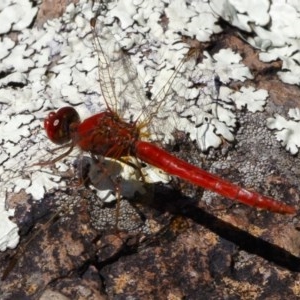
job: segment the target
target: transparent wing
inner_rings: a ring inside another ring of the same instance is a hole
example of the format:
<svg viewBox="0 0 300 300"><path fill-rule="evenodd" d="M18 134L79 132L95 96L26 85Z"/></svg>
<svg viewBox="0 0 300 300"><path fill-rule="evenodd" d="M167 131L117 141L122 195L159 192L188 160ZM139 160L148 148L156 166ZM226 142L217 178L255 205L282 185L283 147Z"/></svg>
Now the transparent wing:
<svg viewBox="0 0 300 300"><path fill-rule="evenodd" d="M178 62L176 67L164 61L155 65L150 66L153 76L147 77L148 86L142 85L140 69L148 67L143 58L148 55L147 51L151 52L141 33L137 34L134 30L125 32L120 31L119 24L114 20L109 23L105 23L108 18L105 11L101 11L102 15L95 18L94 34L99 61L99 70L101 89L108 107L116 112L127 121L136 122L150 134L151 139L163 142L169 142L175 129L183 130L190 133L191 138L197 141L198 145L202 150L206 150L210 147L218 147L224 138L229 141L233 140L233 132L235 125L235 117L233 113L234 107L229 101L218 99L219 87L216 83L216 75L214 71L214 61L210 57L206 58L202 53L202 58L207 59L206 63L199 64L198 59L200 57L198 48L191 48L182 41L178 41L179 47L174 46L175 51L172 53ZM154 96L146 97L147 93ZM143 53L143 46L147 50ZM181 47L180 51L176 50Z"/></svg>
<svg viewBox="0 0 300 300"><path fill-rule="evenodd" d="M93 36L94 34L94 40L95 52L97 56L98 60L99 81L102 94L108 109L113 110L117 109L117 98L115 92L115 81L112 77L112 70L109 61L104 53L103 49L106 40L103 35L102 38L97 34L98 30L97 27L101 26L98 21L94 23L91 21ZM113 53L115 51L112 49Z"/></svg>
<svg viewBox="0 0 300 300"><path fill-rule="evenodd" d="M181 60L175 70L172 70L172 74L167 80L152 100L146 97L146 92L140 79L136 66L134 66L129 56L129 52L124 50L117 38L118 34L114 34L114 26L106 26L100 15L105 10L100 10L98 5L96 12L97 16L92 20L92 28L94 36L96 52L98 57L99 67L99 79L102 93L108 108L115 111L124 118L133 121L138 121L150 127L152 119L155 118L159 111L163 111L164 104L165 106L168 98L172 95L173 91L171 87L185 62L191 57L194 51L190 50ZM164 126L174 127L174 125L169 124ZM157 131L154 126L152 133Z"/></svg>

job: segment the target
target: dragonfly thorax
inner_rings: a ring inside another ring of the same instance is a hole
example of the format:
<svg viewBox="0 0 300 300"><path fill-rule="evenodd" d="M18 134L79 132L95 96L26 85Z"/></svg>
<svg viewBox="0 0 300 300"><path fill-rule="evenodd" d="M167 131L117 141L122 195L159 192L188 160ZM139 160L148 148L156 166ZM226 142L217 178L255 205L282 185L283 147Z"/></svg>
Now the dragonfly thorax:
<svg viewBox="0 0 300 300"><path fill-rule="evenodd" d="M124 121L116 114L110 111L104 111L86 119L81 123L75 126L72 139L74 143L80 147L83 151L87 151L95 155L99 155L118 159L123 156L134 155L134 144L139 139L140 131L136 124L137 123L129 123Z"/></svg>

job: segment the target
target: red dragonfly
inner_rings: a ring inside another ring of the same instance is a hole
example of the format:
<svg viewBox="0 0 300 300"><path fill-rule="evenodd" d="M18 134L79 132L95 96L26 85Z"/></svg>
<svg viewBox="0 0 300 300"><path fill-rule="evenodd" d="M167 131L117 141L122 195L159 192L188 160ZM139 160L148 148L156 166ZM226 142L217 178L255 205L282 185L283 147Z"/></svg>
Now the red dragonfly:
<svg viewBox="0 0 300 300"><path fill-rule="evenodd" d="M115 89L116 83L112 76L112 71L109 61L104 52L102 44L96 32L97 22L95 17L91 22L97 48L97 52L99 63L99 73L101 90L107 106L106 110L90 117L81 122L78 114L73 107L64 107L55 112L50 112L44 122L44 126L49 139L56 144L69 146L69 149L62 155L51 162L57 161L71 152L76 145L82 150L88 152L93 156L101 156L123 161L122 158L128 156L133 156L172 175L176 176L191 183L219 194L225 197L244 204L282 214L295 214L297 210L296 208L274 199L243 188L180 159L171 154L152 143L145 141L145 128L150 121L152 117L165 102L160 100L158 106L151 113L149 108L145 108L141 115L147 113L149 117L146 121L140 121L140 117L133 121L128 121L119 114L110 103L117 103L118 99ZM193 54L194 50L190 49L188 53L178 67L161 92L167 94L178 71L181 67Z"/></svg>

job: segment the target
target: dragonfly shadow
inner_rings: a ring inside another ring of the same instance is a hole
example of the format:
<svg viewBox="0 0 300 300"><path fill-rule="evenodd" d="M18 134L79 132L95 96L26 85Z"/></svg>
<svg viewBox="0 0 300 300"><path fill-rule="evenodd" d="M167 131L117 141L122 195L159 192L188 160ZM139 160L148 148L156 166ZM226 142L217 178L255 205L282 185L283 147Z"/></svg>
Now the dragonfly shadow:
<svg viewBox="0 0 300 300"><path fill-rule="evenodd" d="M196 223L206 228L222 238L235 244L240 249L252 254L258 255L266 260L286 269L293 272L300 272L300 258L294 255L282 248L262 239L262 238L254 236L249 233L222 220L201 208L197 207L191 203L191 198L186 197L183 200L181 195L180 198L180 202L172 205L164 198L164 201L154 204L155 207L162 211L167 211L175 215L183 216L192 220ZM166 202L162 205L165 200Z"/></svg>
<svg viewBox="0 0 300 300"><path fill-rule="evenodd" d="M294 272L300 272L300 258L290 253L284 249L260 238L254 236L247 232L228 223L223 221L199 208L192 206L186 206L182 215L191 219L195 222L203 226L212 231L219 236L239 246L240 249L259 256L282 267Z"/></svg>

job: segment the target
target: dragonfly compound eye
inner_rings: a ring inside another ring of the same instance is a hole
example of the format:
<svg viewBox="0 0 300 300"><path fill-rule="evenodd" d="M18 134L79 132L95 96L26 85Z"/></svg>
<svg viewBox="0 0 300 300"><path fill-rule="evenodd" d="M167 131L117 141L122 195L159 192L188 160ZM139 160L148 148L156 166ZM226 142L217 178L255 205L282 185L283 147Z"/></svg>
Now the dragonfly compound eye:
<svg viewBox="0 0 300 300"><path fill-rule="evenodd" d="M54 143L59 145L63 145L71 140L71 132L70 127L71 129L72 124L80 123L80 119L78 114L76 110L72 107L64 107L55 112L50 112L44 122L44 127L46 131L48 138Z"/></svg>

